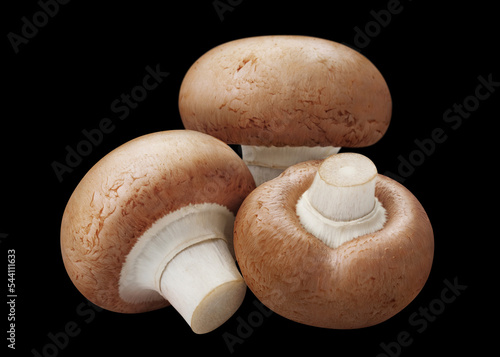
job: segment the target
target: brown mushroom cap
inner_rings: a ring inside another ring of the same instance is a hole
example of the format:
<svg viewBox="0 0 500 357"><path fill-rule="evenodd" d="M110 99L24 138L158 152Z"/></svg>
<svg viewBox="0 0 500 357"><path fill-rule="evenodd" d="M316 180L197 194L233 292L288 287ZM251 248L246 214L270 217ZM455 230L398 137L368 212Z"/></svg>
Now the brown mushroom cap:
<svg viewBox="0 0 500 357"><path fill-rule="evenodd" d="M329 40L303 36L262 36L237 40L223 44L207 52L194 63L185 76L180 90L179 103L180 114L186 128L207 133L220 139L229 144L237 144L263 146L314 146L361 147L373 144L383 136L389 124L392 108L391 97L386 83L380 72L366 57L346 46Z"/></svg>
<svg viewBox="0 0 500 357"><path fill-rule="evenodd" d="M290 167L279 177L261 185L249 195L240 208L235 222L234 235L235 253L243 276L248 286L260 301L277 313L289 319L312 326L341 329L359 328L374 325L390 318L410 303L424 286L431 269L434 248L432 227L424 209L415 197L403 186L388 177L378 174L375 194L387 212L387 220L382 230L358 237L334 249L329 247L305 230L301 225L295 211L297 201L314 179L320 161L310 161Z"/></svg>
<svg viewBox="0 0 500 357"><path fill-rule="evenodd" d="M207 135L193 131L178 130L155 133L139 137L119 147L100 160L85 176L78 185L69 200L63 216L61 228L61 246L63 260L67 271L74 284L85 297L100 307L113 311L132 313L149 311L168 305L165 299L134 304L122 300L119 295L119 279L123 263L139 237L161 217L189 204L206 203L216 203L226 207L235 214L244 198L255 186L247 167L234 151L223 142Z"/></svg>

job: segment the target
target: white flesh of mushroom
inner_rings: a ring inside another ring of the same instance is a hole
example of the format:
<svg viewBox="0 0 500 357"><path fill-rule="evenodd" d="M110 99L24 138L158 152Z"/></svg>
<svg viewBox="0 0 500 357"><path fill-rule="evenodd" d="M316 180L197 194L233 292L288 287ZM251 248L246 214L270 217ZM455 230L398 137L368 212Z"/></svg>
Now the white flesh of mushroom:
<svg viewBox="0 0 500 357"><path fill-rule="evenodd" d="M384 226L386 219L385 209L375 196L375 184L377 176L377 170L372 161L362 155L351 153L342 153L328 158L321 164L309 189L305 191L297 203L296 212L302 225L305 229L330 247L335 248L357 237L378 231Z"/></svg>
<svg viewBox="0 0 500 357"><path fill-rule="evenodd" d="M233 315L242 303L246 290L246 285L235 264L232 243L234 215L226 208L213 202L186 206L165 216L157 221L139 239L127 257L121 272L119 287L120 296L124 301L135 303L165 298L184 317L195 333L207 333L218 327Z"/></svg>
<svg viewBox="0 0 500 357"><path fill-rule="evenodd" d="M254 179L257 186L278 176L288 167L298 163L310 160L323 159L339 151L341 147L292 147L288 146L282 147L273 147L241 145L242 151L242 159L247 165Z"/></svg>

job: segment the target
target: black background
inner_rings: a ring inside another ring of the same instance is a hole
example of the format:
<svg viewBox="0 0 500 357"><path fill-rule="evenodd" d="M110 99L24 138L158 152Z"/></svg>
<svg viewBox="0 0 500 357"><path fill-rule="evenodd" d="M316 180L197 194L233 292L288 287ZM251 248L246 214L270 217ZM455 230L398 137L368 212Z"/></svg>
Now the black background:
<svg viewBox="0 0 500 357"><path fill-rule="evenodd" d="M487 205L498 200L495 141L500 86L460 121L445 122L442 115L474 94L480 77L499 81L497 11L493 2L433 2L401 0L398 10L385 25L374 25L375 16L392 1L349 2L291 1L230 1L234 5L220 18L211 1L137 2L93 2L73 0L60 8L16 54L7 34L22 34L23 18L31 19L42 7L35 1L16 2L15 7L2 4L2 65L1 184L2 194L0 224L1 269L7 270L7 250L16 250L16 351L7 348L8 306L3 308L1 348L10 355L32 356L32 348L41 353L52 335L59 336L69 323L77 332L56 351L45 348L48 355L71 356L142 354L147 356L202 353L231 354L223 336L238 336L233 355L280 354L306 352L345 356L376 356L384 352L382 342L393 347L393 355L410 356L485 354L495 343L498 326L495 267L498 232L492 235L497 207ZM151 132L182 128L177 105L178 90L184 75L193 62L212 47L234 39L267 34L296 34L320 37L355 46L376 65L386 79L393 98L393 118L386 136L373 147L353 150L371 157L381 173L407 174L403 184L412 191L426 209L435 232L435 256L432 272L423 290L411 304L392 319L373 327L346 332L302 326L274 314L260 318L255 298L249 290L242 308L225 324L207 335L195 335L172 307L136 316L93 310L67 277L60 254L59 227L65 204L81 178L104 154L135 137ZM102 118L110 118L116 126L60 183L51 165L56 161L64 164L67 146L75 148L84 137L81 131L97 128ZM148 65L170 73L123 121L110 108L111 103L141 83ZM452 302L439 304L446 280L468 287ZM424 155L415 142L430 139L435 128L441 128L447 138ZM442 308L423 329L409 321L427 307ZM412 343L398 350L393 343L403 330L409 333ZM413 173L399 169L401 159L414 160ZM356 27L373 35L362 43L356 36ZM7 273L3 282L2 295L7 296ZM250 318L253 328L238 327Z"/></svg>

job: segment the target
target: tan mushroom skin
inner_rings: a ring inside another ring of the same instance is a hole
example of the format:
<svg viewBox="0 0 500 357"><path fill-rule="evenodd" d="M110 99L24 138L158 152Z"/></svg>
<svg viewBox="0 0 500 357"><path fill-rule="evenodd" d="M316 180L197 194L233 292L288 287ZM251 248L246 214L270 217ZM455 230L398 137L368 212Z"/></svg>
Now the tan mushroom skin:
<svg viewBox="0 0 500 357"><path fill-rule="evenodd" d="M100 307L117 312L136 313L148 311L167 306L169 302L159 296L148 301L132 302L126 301L120 297L119 288L120 275L127 256L143 233L162 217L182 207L210 202L225 207L235 215L242 201L255 186L252 178L246 166L231 148L221 141L207 135L192 131L172 131L150 134L133 140L116 149L102 159L86 174L70 197L62 219L61 232L61 247L64 264L71 280L84 296Z"/></svg>
<svg viewBox="0 0 500 357"><path fill-rule="evenodd" d="M340 329L360 328L377 324L395 315L411 302L422 289L429 275L433 258L434 244L432 227L425 211L414 195L396 181L379 174L376 178L375 195L387 212L387 221L379 231L357 237L335 248L331 248L301 227L295 208L298 200L311 184L321 162L310 161L292 166L277 178L261 185L249 195L240 208L235 223L234 240L236 256L242 273L248 286L260 301L277 313L291 320L313 326Z"/></svg>
<svg viewBox="0 0 500 357"><path fill-rule="evenodd" d="M207 133L220 139L229 144L264 146L307 146L360 147L370 145L378 141L386 131L391 117L392 103L387 84L379 71L366 57L346 46L329 40L304 36L262 36L240 39L223 44L207 52L194 63L185 76L179 93L179 109L185 128Z"/></svg>

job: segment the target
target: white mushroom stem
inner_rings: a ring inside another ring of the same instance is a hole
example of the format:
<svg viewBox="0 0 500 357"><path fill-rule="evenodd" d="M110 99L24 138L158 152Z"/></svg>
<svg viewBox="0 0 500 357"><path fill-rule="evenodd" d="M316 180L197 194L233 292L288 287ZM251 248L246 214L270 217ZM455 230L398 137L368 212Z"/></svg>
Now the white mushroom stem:
<svg viewBox="0 0 500 357"><path fill-rule="evenodd" d="M121 274L119 292L123 300L136 303L164 298L182 315L195 333L207 333L218 327L231 317L242 303L246 290L246 285L235 264L232 245L232 235L234 216L227 208L216 204L199 204L186 206L160 219L141 237L128 255Z"/></svg>
<svg viewBox="0 0 500 357"><path fill-rule="evenodd" d="M224 240L216 239L199 243L188 248L179 253L167 266L161 278L161 293L176 309L190 325L193 331L197 333L204 333L209 332L221 325L238 309L242 302L245 292L246 286L237 268Z"/></svg>
<svg viewBox="0 0 500 357"><path fill-rule="evenodd" d="M278 176L288 167L298 163L310 160L323 159L339 151L341 147L292 147L288 146L282 147L274 147L241 145L242 151L242 159L247 165L254 178L255 182L257 186Z"/></svg>
<svg viewBox="0 0 500 357"><path fill-rule="evenodd" d="M305 191L297 203L296 212L304 228L330 247L337 248L342 244L360 236L378 231L384 226L386 219L385 210L375 196L375 184L377 176L377 170L372 161L362 155L353 153L344 153L331 156L323 161L309 189Z"/></svg>

